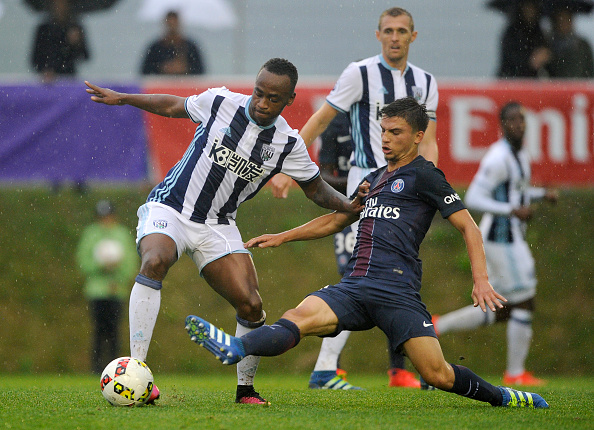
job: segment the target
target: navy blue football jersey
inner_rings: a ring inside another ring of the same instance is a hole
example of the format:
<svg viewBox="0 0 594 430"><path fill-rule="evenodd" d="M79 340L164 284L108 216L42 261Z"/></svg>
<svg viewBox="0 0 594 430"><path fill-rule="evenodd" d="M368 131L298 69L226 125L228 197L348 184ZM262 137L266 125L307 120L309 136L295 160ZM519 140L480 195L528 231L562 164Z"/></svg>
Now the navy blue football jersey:
<svg viewBox="0 0 594 430"><path fill-rule="evenodd" d="M410 287L417 291L421 289L422 263L418 257L420 245L426 234L437 210L444 219L465 207L459 196L447 181L443 172L420 155L410 163L392 172L388 172L386 167L374 171L364 179L371 184L370 191L365 202L365 208L360 215L356 245L344 277L367 277L388 282L392 285Z"/></svg>

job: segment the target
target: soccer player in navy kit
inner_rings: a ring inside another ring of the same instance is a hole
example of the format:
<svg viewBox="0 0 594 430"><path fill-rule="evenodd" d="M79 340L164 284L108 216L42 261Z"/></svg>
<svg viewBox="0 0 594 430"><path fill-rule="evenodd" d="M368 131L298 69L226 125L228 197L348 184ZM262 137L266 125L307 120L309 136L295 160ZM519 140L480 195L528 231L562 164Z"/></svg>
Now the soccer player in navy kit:
<svg viewBox="0 0 594 430"><path fill-rule="evenodd" d="M164 180L153 189L144 205L138 209L137 246L143 262L130 296L130 337L131 355L145 361L159 309L162 282L170 268L184 252L191 257L210 286L237 310L237 336L242 335L264 324L265 317L259 292L257 276L250 253L245 249L235 219L238 205L255 196L275 173L284 172L297 181L307 196L319 206L330 209L357 212L362 209L359 200L350 201L320 178L319 168L310 158L302 139L280 115L284 108L294 102L298 71L288 60L275 58L266 62L260 70L251 96L234 93L221 86L187 98L168 95L118 93L86 82L92 101L109 105L130 105L159 115L176 118L188 118L197 124L195 135L182 159L168 172ZM268 404L254 389L253 382L260 357L248 357L238 365L238 384L236 398L237 403ZM153 390L150 400L158 397L158 390Z"/></svg>
<svg viewBox="0 0 594 430"><path fill-rule="evenodd" d="M225 364L234 364L247 355L273 356L281 354L297 345L303 336L334 336L342 330L367 330L377 326L386 334L390 341L405 353L425 380L440 389L497 406L547 408L548 404L540 395L492 385L463 366L448 364L444 358L429 313L420 298L422 269L418 256L419 248L437 210L463 235L470 260L474 284L471 296L475 305L486 311L495 311L505 299L489 284L481 233L468 211L441 171L417 153L429 120L425 108L412 98L404 98L391 103L381 110L382 149L388 165L366 176L358 191L360 196L368 186L364 209L359 216L336 212L319 217L303 225L282 233L265 235L249 240L245 247L275 247L289 241L318 239L339 231L359 218L357 243L345 275L339 284L325 287L309 295L295 308L288 311L272 326L263 326L239 338L230 336L198 316L187 316L185 325L191 340L203 346Z"/></svg>
<svg viewBox="0 0 594 430"><path fill-rule="evenodd" d="M342 73L322 106L311 117L300 132L306 144L311 144L323 131L338 112L347 112L350 118L353 149L352 166L348 175L347 195L352 194L366 175L386 164L381 148L380 109L396 99L409 96L426 106L430 120L423 140L419 145L419 152L423 157L437 165L438 149L436 140L438 96L437 82L433 75L407 61L410 48L417 36L412 15L405 9L394 7L384 11L380 16L375 34L381 45L381 53L349 64ZM420 382L405 367L404 357L398 354L390 354L389 386L420 388ZM343 331L340 335L323 341L319 359L329 363L336 362L339 354L348 339L349 331ZM331 376L329 365L324 373L312 373L309 385L321 388L337 388L332 383L336 375ZM273 194L278 197L285 196L291 179L277 174L271 181Z"/></svg>

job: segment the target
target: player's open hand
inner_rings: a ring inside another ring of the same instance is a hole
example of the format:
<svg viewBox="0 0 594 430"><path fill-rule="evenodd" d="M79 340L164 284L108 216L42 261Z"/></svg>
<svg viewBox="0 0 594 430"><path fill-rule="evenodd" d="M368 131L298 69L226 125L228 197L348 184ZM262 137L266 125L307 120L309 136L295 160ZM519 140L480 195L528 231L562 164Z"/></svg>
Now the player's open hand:
<svg viewBox="0 0 594 430"><path fill-rule="evenodd" d="M293 180L288 176L282 173L278 173L271 178L270 183L272 189L272 193L275 198L283 198L283 199L288 197L289 189L291 185Z"/></svg>
<svg viewBox="0 0 594 430"><path fill-rule="evenodd" d="M249 248L258 247L260 248L277 247L283 244L284 240L282 239L281 234L265 234L254 238L253 238L244 243L244 248L248 249Z"/></svg>
<svg viewBox="0 0 594 430"><path fill-rule="evenodd" d="M91 100L95 102L110 105L122 105L121 93L119 93L110 89L100 87L89 82L85 80L85 84L90 88L85 89L87 93L91 94Z"/></svg>
<svg viewBox="0 0 594 430"><path fill-rule="evenodd" d="M483 312L486 312L488 307L491 311L495 312L497 308L503 308L503 304L500 302L507 302L507 299L495 291L489 282L485 280L480 282L475 282L471 296L475 307L480 306Z"/></svg>

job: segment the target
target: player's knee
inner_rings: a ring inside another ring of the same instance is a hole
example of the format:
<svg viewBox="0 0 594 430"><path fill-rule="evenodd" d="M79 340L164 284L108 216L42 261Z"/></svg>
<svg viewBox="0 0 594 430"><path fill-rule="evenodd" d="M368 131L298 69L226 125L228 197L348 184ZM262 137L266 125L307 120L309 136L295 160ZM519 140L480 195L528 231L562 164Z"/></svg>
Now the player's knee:
<svg viewBox="0 0 594 430"><path fill-rule="evenodd" d="M161 253L157 252L151 252L145 253L142 257L142 262L140 272L143 275L156 280L163 280L171 266L175 261Z"/></svg>
<svg viewBox="0 0 594 430"><path fill-rule="evenodd" d="M259 294L253 294L248 296L247 296L238 304L236 306L237 315L241 318L248 321L259 321L262 317L263 313L262 306L262 300Z"/></svg>
<svg viewBox="0 0 594 430"><path fill-rule="evenodd" d="M425 369L422 375L423 379L430 385L435 386L436 388L448 390L452 388L454 383L455 376L452 370L450 373L445 365L437 367L432 367Z"/></svg>

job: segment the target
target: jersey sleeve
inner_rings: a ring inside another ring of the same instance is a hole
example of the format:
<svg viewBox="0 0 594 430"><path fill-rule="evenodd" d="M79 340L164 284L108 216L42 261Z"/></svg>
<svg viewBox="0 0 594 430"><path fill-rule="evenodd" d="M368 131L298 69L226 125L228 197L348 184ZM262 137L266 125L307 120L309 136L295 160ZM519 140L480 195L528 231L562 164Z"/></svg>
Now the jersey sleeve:
<svg viewBox="0 0 594 430"><path fill-rule="evenodd" d="M437 83L436 79L432 76L427 97L425 104L428 115L430 119L435 121L437 119L436 115L438 104L439 97Z"/></svg>
<svg viewBox="0 0 594 430"><path fill-rule="evenodd" d="M194 95L185 99L185 109L191 120L195 123L207 122L207 121L211 114L211 108L214 98L227 90L224 86L220 88L212 88L198 95Z"/></svg>
<svg viewBox="0 0 594 430"><path fill-rule="evenodd" d="M465 202L470 209L479 211L492 213L498 215L509 215L513 209L512 205L508 202L499 201L494 198L494 192L497 187L508 181L509 177L506 167L505 161L498 153L492 152L488 152L481 162L478 170L470 184L465 197Z"/></svg>
<svg viewBox="0 0 594 430"><path fill-rule="evenodd" d="M447 181L442 171L434 167L426 167L418 169L416 180L417 193L420 198L429 204L437 208L444 219L455 213L466 208L460 197Z"/></svg>
<svg viewBox="0 0 594 430"><path fill-rule="evenodd" d="M306 183L312 181L320 175L319 167L312 161L307 150L307 148L302 138L299 136L295 145L285 160L280 171L289 176L299 183Z"/></svg>
<svg viewBox="0 0 594 430"><path fill-rule="evenodd" d="M361 100L363 92L363 85L359 66L355 63L350 63L345 69L340 76L331 92L326 99L329 104L340 111L344 112L348 112L353 104Z"/></svg>

